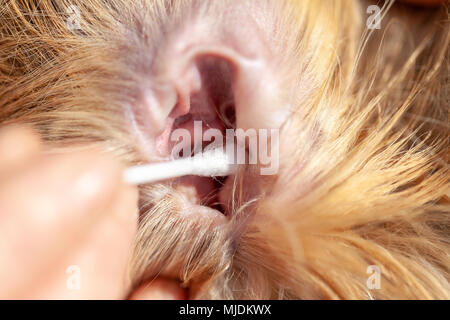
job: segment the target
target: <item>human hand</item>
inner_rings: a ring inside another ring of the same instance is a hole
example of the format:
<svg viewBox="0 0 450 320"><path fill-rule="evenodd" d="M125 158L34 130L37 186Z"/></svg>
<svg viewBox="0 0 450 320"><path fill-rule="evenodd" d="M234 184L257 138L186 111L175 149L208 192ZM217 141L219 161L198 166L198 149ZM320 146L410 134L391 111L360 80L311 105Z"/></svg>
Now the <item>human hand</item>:
<svg viewBox="0 0 450 320"><path fill-rule="evenodd" d="M38 138L30 130L17 127L0 129L0 283L0 298L7 299L110 299L125 298L129 287L126 271L137 227L137 189L126 185L122 181L122 168L116 161L94 151L58 154L51 154L45 151Z"/></svg>

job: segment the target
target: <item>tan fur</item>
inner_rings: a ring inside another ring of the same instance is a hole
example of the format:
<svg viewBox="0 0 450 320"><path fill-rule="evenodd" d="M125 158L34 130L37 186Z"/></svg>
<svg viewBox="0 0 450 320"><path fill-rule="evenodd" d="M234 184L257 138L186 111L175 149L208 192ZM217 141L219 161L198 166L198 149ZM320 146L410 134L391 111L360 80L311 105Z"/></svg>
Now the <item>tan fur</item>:
<svg viewBox="0 0 450 320"><path fill-rule="evenodd" d="M135 285L162 274L180 279L197 298L364 299L450 299L449 98L449 56L450 28L448 8L424 11L384 4L382 28L371 32L365 28L365 1L273 1L276 5L278 31L286 53L286 63L292 68L289 81L305 81L311 89L282 129L280 171L277 177L263 180L248 169L242 167L235 180L232 220L224 228L216 228L205 223L180 217L181 196L168 185L141 187L141 222L130 275ZM123 105L137 103L136 88L150 81L142 71L148 63L143 53L150 55L164 40L164 28L174 21L181 20L192 3L202 7L199 1L110 0L62 1L38 1L2 0L0 6L0 123L24 122L35 126L50 145L57 147L88 143L112 152L128 164L142 161L135 141L129 134L121 109ZM73 32L67 29L65 9L72 3L83 10L83 29ZM381 267L381 290L369 290L366 285L368 265Z"/></svg>

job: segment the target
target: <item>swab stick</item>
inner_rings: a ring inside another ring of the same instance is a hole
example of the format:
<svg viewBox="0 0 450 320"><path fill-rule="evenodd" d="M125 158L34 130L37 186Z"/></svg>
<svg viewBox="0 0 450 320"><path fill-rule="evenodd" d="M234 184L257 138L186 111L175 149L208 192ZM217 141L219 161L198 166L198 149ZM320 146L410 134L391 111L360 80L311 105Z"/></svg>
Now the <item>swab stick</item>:
<svg viewBox="0 0 450 320"><path fill-rule="evenodd" d="M141 184L157 182L163 180L189 175L210 176L225 176L235 172L235 166L224 151L217 149L206 152L197 154L192 157L180 159L172 161L143 165L134 166L125 170L124 175L124 179L126 183L137 185Z"/></svg>

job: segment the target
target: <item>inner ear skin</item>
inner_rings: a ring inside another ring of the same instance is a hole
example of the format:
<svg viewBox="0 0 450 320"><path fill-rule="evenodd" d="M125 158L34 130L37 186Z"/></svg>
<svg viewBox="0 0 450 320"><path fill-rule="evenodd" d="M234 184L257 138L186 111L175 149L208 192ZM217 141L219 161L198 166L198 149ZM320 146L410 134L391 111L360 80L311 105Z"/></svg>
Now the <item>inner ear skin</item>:
<svg viewBox="0 0 450 320"><path fill-rule="evenodd" d="M180 108L178 104L175 107L173 113L169 115L169 120L172 125L170 131L182 128L186 129L191 133L191 137L194 138L193 125L194 121L201 121L203 125L204 130L211 129L219 129L225 138L225 129L230 128L235 125L235 110L232 86L232 74L229 65L223 60L213 57L204 56L199 58L195 63L202 81L196 90L189 92L189 97L185 97L181 98L184 103L190 104L184 108L186 113L176 112ZM166 141L163 153L170 154L175 141ZM169 136L166 134L163 138L168 140ZM192 139L191 143L195 143Z"/></svg>
<svg viewBox="0 0 450 320"><path fill-rule="evenodd" d="M160 134L155 136L153 128L146 129L145 120L147 116L149 125L163 120L161 110L167 110L167 99L158 94L150 93L152 100L148 99L139 107L145 109L140 113L143 120L138 127L150 140L158 138L157 147L160 155L166 155L170 153L169 139L175 123L177 127L188 119L187 115L191 115L191 120L201 120L208 128L217 128L222 131L227 127L232 127L244 129L279 129L290 111L290 104L282 93L287 88L282 88L279 82L272 78L272 68L270 62L261 59L253 61L243 57L225 47L206 47L200 46L182 55L181 61L185 61L186 65L179 63L172 65L168 60L169 69L161 76L168 87L172 86L177 93L177 100L171 111L163 121L166 125ZM135 109L134 113L140 112Z"/></svg>
<svg viewBox="0 0 450 320"><path fill-rule="evenodd" d="M270 11L270 6L259 8L251 2L235 3L224 11L218 2L214 2L205 12L187 11L186 19L177 21L173 27L169 24L167 34L158 45L149 77L156 80L158 84L144 89L143 97L147 96L137 108L131 108L132 113L139 115L140 120L135 135L147 138L150 144L156 145L159 155L167 155L170 148L168 141L173 124L179 125L190 114L207 122L219 122L226 127L235 127L245 129L278 129L286 119L291 109L290 101L285 98L290 96L289 87L283 84L279 67L279 48L273 43L273 34L266 31L273 29L274 19L274 10ZM164 127L153 125L157 123L165 123ZM265 19L261 20L261 14L266 14ZM218 117L219 121L207 118Z"/></svg>

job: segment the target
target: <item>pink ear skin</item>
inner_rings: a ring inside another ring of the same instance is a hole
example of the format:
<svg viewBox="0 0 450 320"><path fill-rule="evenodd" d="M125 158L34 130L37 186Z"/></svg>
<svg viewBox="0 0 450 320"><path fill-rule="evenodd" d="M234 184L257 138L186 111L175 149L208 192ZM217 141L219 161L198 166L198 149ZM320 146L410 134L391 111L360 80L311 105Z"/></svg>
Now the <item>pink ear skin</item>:
<svg viewBox="0 0 450 320"><path fill-rule="evenodd" d="M224 127L218 113L224 105L234 105L236 127L244 129L270 129L279 128L287 118L290 104L287 97L292 96L284 78L280 49L276 42L274 33L276 29L274 19L265 19L263 23L256 16L272 17L275 13L261 12L270 8L258 8L253 4L243 1L225 10L215 12L214 6L201 14L194 12L179 25L172 27L164 41L158 48L150 76L158 82L142 94L142 104L133 111L140 114L135 118L145 118L146 127L142 125L137 126L139 136L150 137L151 141L158 151L158 156L168 156L170 147L169 138L172 131L182 123L189 131L193 120L200 120L208 126L223 131Z"/></svg>

